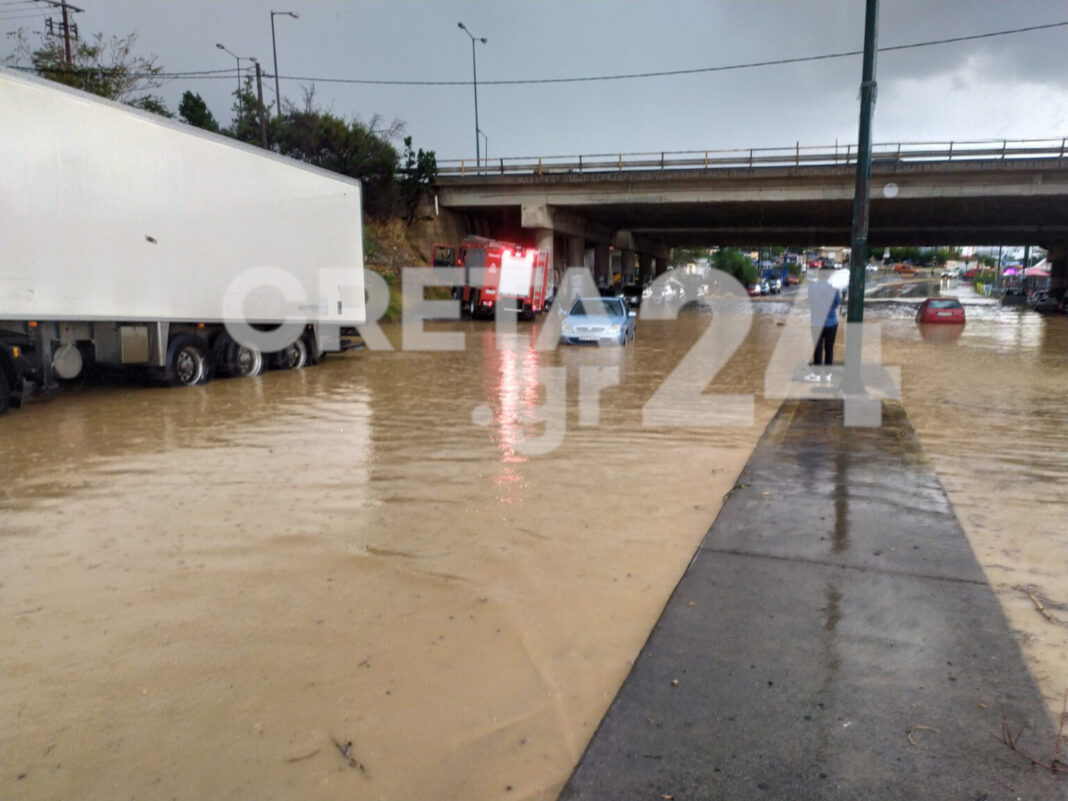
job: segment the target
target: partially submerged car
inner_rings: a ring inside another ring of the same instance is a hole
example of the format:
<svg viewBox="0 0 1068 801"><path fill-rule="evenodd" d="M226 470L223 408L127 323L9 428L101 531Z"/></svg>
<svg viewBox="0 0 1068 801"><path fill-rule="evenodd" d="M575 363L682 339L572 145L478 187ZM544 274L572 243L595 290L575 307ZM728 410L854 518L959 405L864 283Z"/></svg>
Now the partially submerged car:
<svg viewBox="0 0 1068 801"><path fill-rule="evenodd" d="M643 295L643 286L636 284L627 284L622 286L621 291L622 296L625 300L628 306L632 308L636 308L640 305Z"/></svg>
<svg viewBox="0 0 1068 801"><path fill-rule="evenodd" d="M636 331L636 312L629 310L623 298L583 297L576 300L562 323L561 342L568 344L592 344L625 345L634 339Z"/></svg>
<svg viewBox="0 0 1068 801"><path fill-rule="evenodd" d="M1009 285L1002 292L999 301L1002 306L1015 306L1024 305L1027 301L1026 289L1020 285Z"/></svg>
<svg viewBox="0 0 1068 801"><path fill-rule="evenodd" d="M1059 311L1061 303L1056 297L1050 295L1048 291L1044 290L1039 290L1031 295L1028 302L1032 309L1041 313L1051 313Z"/></svg>
<svg viewBox="0 0 1068 801"><path fill-rule="evenodd" d="M965 311L958 298L944 297L931 297L924 300L917 311L916 322L922 324L948 324L963 325L965 321Z"/></svg>

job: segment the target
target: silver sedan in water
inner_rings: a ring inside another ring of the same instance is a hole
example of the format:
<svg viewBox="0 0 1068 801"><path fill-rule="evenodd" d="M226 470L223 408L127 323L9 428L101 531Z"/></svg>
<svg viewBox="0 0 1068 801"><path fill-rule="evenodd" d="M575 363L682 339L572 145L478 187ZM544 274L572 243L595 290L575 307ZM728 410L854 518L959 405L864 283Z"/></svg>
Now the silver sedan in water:
<svg viewBox="0 0 1068 801"><path fill-rule="evenodd" d="M616 297L589 297L576 300L562 323L561 342L568 344L598 344L625 345L634 339L636 330L636 312L628 309L624 299Z"/></svg>

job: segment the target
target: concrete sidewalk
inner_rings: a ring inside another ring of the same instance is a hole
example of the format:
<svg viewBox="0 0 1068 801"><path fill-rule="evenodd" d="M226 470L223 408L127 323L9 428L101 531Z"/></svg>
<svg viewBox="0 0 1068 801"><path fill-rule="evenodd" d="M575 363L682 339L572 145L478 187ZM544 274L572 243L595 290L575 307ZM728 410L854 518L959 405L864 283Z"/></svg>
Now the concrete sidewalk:
<svg viewBox="0 0 1068 801"><path fill-rule="evenodd" d="M1031 764L1021 752L1049 764L1057 734L997 602L904 412L898 404L886 403L880 428L845 428L840 401L788 401L776 415L673 595L560 798L623 801L627 799L921 799L925 800L1068 799L1068 777ZM1004 719L1014 735L1026 724L1015 751L1001 741Z"/></svg>

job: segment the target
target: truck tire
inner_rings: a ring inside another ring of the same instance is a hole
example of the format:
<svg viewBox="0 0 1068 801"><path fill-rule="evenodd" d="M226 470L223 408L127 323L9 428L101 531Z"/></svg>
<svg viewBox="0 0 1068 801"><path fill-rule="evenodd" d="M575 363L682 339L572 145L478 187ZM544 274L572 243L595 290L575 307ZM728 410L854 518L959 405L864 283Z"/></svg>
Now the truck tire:
<svg viewBox="0 0 1068 801"><path fill-rule="evenodd" d="M216 337L212 350L215 363L218 370L227 376L236 377L250 377L262 374L266 368L266 360L261 352L254 348L242 345L233 339L225 330Z"/></svg>
<svg viewBox="0 0 1068 801"><path fill-rule="evenodd" d="M309 364L309 346L303 334L286 348L271 355L272 366L278 369L301 369Z"/></svg>
<svg viewBox="0 0 1068 801"><path fill-rule="evenodd" d="M192 334L182 333L172 337L168 349L164 377L169 386L191 386L206 382L210 376L210 365L207 346L203 339Z"/></svg>
<svg viewBox="0 0 1068 801"><path fill-rule="evenodd" d="M476 316L478 308L478 292L474 290L470 290L469 297L466 306L465 306L468 318L474 319Z"/></svg>

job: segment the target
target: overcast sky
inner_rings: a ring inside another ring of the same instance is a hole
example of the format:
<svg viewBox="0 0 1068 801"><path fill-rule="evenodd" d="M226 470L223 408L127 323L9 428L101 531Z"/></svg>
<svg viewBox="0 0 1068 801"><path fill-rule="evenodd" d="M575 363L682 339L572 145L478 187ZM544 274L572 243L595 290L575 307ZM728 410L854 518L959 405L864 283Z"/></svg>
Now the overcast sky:
<svg viewBox="0 0 1068 801"><path fill-rule="evenodd" d="M864 0L469 0L170 0L73 0L85 12L74 16L81 33L138 34L138 53L155 55L166 71L226 69L234 60L215 46L219 41L240 56L255 56L272 72L270 10L297 11L300 19L276 18L282 95L295 101L309 82L285 77L471 81L471 45L458 20L489 43L478 45L479 115L491 157L724 148L856 141L860 57L685 76L541 86L492 86L481 81L601 75L696 68L862 49ZM878 100L874 125L875 141L1058 137L1068 134L1068 27L878 55ZM341 116L400 118L418 146L435 150L440 159L473 157L475 148L472 86L384 87L335 84L319 80L315 85L318 101ZM879 45L890 46L1068 20L1066 0L881 0ZM234 77L224 80L176 80L159 90L173 111L186 88L200 93L220 122L229 122ZM0 29L43 30L40 19L12 19L18 2L0 0ZM274 100L273 81L265 81L265 99ZM13 49L5 36L0 55Z"/></svg>

